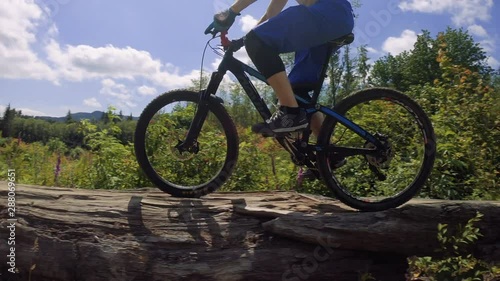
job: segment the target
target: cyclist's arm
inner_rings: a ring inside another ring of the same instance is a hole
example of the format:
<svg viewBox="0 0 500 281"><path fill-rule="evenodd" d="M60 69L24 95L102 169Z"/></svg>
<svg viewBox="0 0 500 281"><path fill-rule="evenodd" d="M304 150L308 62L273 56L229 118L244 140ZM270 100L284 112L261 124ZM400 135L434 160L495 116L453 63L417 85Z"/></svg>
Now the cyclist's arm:
<svg viewBox="0 0 500 281"><path fill-rule="evenodd" d="M271 0L271 1L267 9L266 13L262 16L257 25L258 25L267 20L275 16L282 11L288 0ZM231 7L231 8L235 13L239 13L246 8L258 0L237 0Z"/></svg>
<svg viewBox="0 0 500 281"><path fill-rule="evenodd" d="M239 13L252 4L258 0L238 0L231 6L231 11L232 9L235 13Z"/></svg>
<svg viewBox="0 0 500 281"><path fill-rule="evenodd" d="M271 0L271 2L268 7L266 12L261 18L258 22L257 25L258 25L275 16L282 11L288 1L289 0Z"/></svg>

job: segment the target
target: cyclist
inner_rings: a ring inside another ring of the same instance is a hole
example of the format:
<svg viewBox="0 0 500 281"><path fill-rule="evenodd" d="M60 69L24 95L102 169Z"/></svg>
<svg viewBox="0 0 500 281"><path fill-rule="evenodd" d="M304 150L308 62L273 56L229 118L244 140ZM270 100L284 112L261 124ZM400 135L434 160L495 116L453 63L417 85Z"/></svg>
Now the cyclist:
<svg viewBox="0 0 500 281"><path fill-rule="evenodd" d="M245 36L245 46L248 54L255 66L265 77L277 96L280 106L271 118L262 123L253 126L252 130L257 133L282 133L302 130L307 127L308 122L305 110L299 106L294 96L294 88L297 89L301 85L312 85L320 79L321 68L326 59L327 43L332 40L351 33L354 25L354 18L351 4L346 0L296 0L300 4L283 9L289 0L271 0L266 12L259 21L256 27ZM257 0L237 0L230 8L215 15L212 23L207 30L218 32L226 31L230 28L241 11ZM295 64L289 75L286 74L284 65L278 54L295 52ZM314 134L318 136L324 117L318 112L312 117L311 128Z"/></svg>

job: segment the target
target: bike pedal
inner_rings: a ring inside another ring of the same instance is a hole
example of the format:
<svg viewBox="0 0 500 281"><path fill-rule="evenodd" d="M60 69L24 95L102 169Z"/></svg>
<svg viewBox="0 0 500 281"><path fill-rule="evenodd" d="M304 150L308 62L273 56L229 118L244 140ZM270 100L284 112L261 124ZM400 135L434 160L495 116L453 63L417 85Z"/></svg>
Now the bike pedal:
<svg viewBox="0 0 500 281"><path fill-rule="evenodd" d="M320 179L318 178L320 177L316 176L315 171L314 173L311 169L307 169L302 173L301 178L307 181L312 181Z"/></svg>
<svg viewBox="0 0 500 281"><path fill-rule="evenodd" d="M305 169L301 167L299 170L297 177L297 182L298 186L301 186L305 180L307 182L313 181L318 179L318 178L313 171L309 169Z"/></svg>

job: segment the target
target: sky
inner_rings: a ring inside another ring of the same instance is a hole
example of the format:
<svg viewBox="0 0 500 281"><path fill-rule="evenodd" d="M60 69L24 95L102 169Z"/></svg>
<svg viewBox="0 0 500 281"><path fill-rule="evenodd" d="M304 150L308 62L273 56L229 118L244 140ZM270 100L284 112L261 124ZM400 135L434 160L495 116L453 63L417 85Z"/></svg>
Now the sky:
<svg viewBox="0 0 500 281"><path fill-rule="evenodd" d="M124 115L138 116L146 105L155 97L164 92L189 86L192 80L199 77L203 50L210 35L204 35L205 28L211 23L213 14L230 6L234 0L151 0L145 1L113 0L0 0L0 110L2 114L8 104L27 115L40 116L64 116L69 112L91 112L97 110L105 111L110 105L122 111ZM424 30L430 31L433 37L448 27L466 29L489 55L488 63L497 70L500 66L500 4L491 0L361 0L362 6L355 11L357 17L354 32L356 36L353 48L367 44L371 61L390 53L395 55L406 50L411 50L419 34ZM235 39L243 36L253 27L264 12L270 1L259 0L242 12L229 32L229 37ZM221 58L209 49L204 58L204 71L212 72ZM237 56L248 63L248 56L242 49ZM295 1L289 0L287 6L296 5Z"/></svg>

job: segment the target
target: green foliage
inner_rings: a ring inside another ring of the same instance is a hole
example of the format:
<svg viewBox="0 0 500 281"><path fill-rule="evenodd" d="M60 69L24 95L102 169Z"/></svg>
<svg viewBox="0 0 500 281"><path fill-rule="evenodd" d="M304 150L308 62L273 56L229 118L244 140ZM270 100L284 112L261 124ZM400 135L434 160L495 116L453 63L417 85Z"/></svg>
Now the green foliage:
<svg viewBox="0 0 500 281"><path fill-rule="evenodd" d="M424 190L423 195L434 198L453 199L498 199L500 195L498 187L498 177L500 154L500 133L498 129L500 117L499 105L500 91L489 86L478 72L474 72L463 66L454 64L447 51L448 42L444 35L438 38L440 48L438 60L442 76L431 84L420 86L412 86L408 94L416 99L431 116L438 141L436 166L430 182L430 189Z"/></svg>
<svg viewBox="0 0 500 281"><path fill-rule="evenodd" d="M140 171L130 143L136 121L116 122L117 117L111 107L107 113L108 124L95 124L87 120L65 123L53 123L32 118L22 118L18 116L13 120L15 129L19 129L19 138L2 138L0 142L0 162L5 169L16 169L18 173L17 180L21 183L89 188L108 188L112 189L131 188L149 184ZM0 173L0 179L6 179L5 173ZM126 128L128 136L124 136L122 128ZM44 135L40 141L35 141Z"/></svg>
<svg viewBox="0 0 500 281"><path fill-rule="evenodd" d="M432 84L436 79L440 79L443 74L443 70L440 66L437 60L439 50L445 51L453 64L462 66L473 72L479 73L482 78L488 78L492 71L486 62L487 57L484 51L468 32L461 29L455 29L449 28L444 32L438 34L436 38L432 38L430 32L425 30L419 35L412 51L410 52L404 52L398 55L394 56L390 54L376 61L373 68L370 79L374 85L392 87L402 91L407 91L413 86L420 86L428 83ZM441 43L442 40L446 41L447 45L443 47Z"/></svg>
<svg viewBox="0 0 500 281"><path fill-rule="evenodd" d="M297 169L291 161L289 154L284 151L271 139L265 139L253 133L248 129L239 128L238 132L240 137L239 156L238 162L235 171L227 183L223 186L223 190L237 190L241 191L264 190L288 190L294 186L294 181L297 171Z"/></svg>
<svg viewBox="0 0 500 281"><path fill-rule="evenodd" d="M321 103L332 106L342 97L356 89L374 85L393 87L404 91L419 103L431 118L438 138L437 157L433 174L420 195L424 197L450 199L499 199L498 177L500 170L500 71L493 72L486 64L484 51L466 31L449 28L434 39L426 30L418 38L413 50L394 56L389 54L370 65L366 46L359 47L357 57L348 46L334 54L329 61L328 82L321 97ZM130 188L151 185L139 169L132 150L132 144L136 123L131 116L125 117L110 106L100 120L74 122L69 111L65 122L53 122L27 117L9 106L4 113L0 128L3 137L0 141L0 179L4 179L7 167L19 170L19 181L26 183L91 188ZM240 141L239 161L233 174L222 190L286 190L294 187L298 191L332 196L321 181L304 182L297 187L296 178L298 168L293 165L288 154L271 139L264 139L250 131L250 125L263 121L239 85L232 83L221 87L217 95L225 99L224 105L237 124ZM187 182L200 180L187 175L195 174L199 166L214 170L216 165L206 165L222 151L222 138L213 122L209 120L202 158L191 163L191 169L182 170L166 162L164 169ZM380 114L376 116L361 109L350 112L358 124L383 128L405 126L396 117L386 118L390 111L380 108ZM368 172L355 167L362 161L350 159L341 177L355 192L368 194L370 188L363 182ZM195 108L177 108L172 118L158 124L153 133L160 135L165 132L164 126L188 127ZM270 87L263 83L255 83L256 88L270 107L277 101ZM193 91L206 87L209 75L193 81ZM406 177L401 173L399 178L387 180L387 188ZM293 54L282 55L287 66L292 64ZM354 144L356 135L345 134L344 139ZM160 142L153 144L158 149L171 150ZM173 136L164 136L169 142ZM56 177L57 166L61 170Z"/></svg>
<svg viewBox="0 0 500 281"><path fill-rule="evenodd" d="M400 90L404 90L407 88L407 84L405 80L405 75L404 71L407 64L408 58L411 55L406 51L396 56L390 54L378 60L374 64L373 69L369 80L371 84L377 85L378 86L394 88Z"/></svg>
<svg viewBox="0 0 500 281"><path fill-rule="evenodd" d="M357 64L356 59L351 58L351 48L349 44L344 47L343 58L343 67L344 71L341 80L341 86L340 90L337 94L336 99L340 100L348 96L351 92L357 88L358 81L355 72L355 65Z"/></svg>
<svg viewBox="0 0 500 281"><path fill-rule="evenodd" d="M368 76L370 72L372 66L368 63L369 59L368 54L368 50L366 45L365 45L358 47L358 58L356 68L359 80L360 88L365 88L368 82Z"/></svg>
<svg viewBox="0 0 500 281"><path fill-rule="evenodd" d="M95 127L87 122L81 124L81 130L86 131L87 135L85 139L85 144L95 153L92 158L92 169L88 170L88 177L91 183L91 187L96 188L118 189L135 187L139 179L137 175L138 166L134 158L132 147L128 145L124 145L115 137L121 134L121 128L114 123L120 119L114 112L114 108L109 108L106 114L106 119L110 124L108 128L96 132Z"/></svg>
<svg viewBox="0 0 500 281"><path fill-rule="evenodd" d="M330 57L329 64L328 72L329 84L328 84L325 97L323 97L325 104L329 106L334 107L338 99L337 94L339 90L343 73L344 72L340 57L341 53L339 50Z"/></svg>
<svg viewBox="0 0 500 281"><path fill-rule="evenodd" d="M6 137L12 136L13 132L12 131L13 122L17 114L16 110L10 107L10 103L6 108L2 119L0 130L2 131L2 135L1 136L5 138Z"/></svg>
<svg viewBox="0 0 500 281"><path fill-rule="evenodd" d="M65 118L65 123L73 123L76 121L73 118L70 110L69 109Z"/></svg>
<svg viewBox="0 0 500 281"><path fill-rule="evenodd" d="M438 224L438 233L437 238L441 246L439 250L444 255L440 258L424 257L412 257L408 259L409 265L409 280L421 280L425 278L430 281L472 281L493 280L500 277L500 268L491 265L474 257L471 253L471 248L481 235L479 228L475 226L481 219L484 216L478 212L475 217L471 218L465 226L459 225L454 234L452 234L447 224Z"/></svg>

